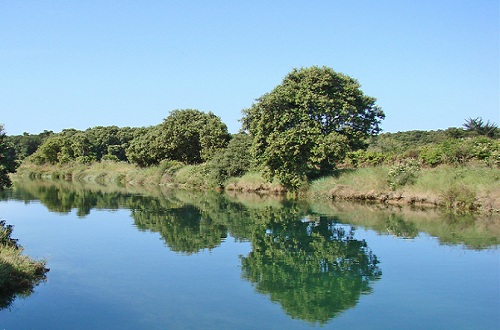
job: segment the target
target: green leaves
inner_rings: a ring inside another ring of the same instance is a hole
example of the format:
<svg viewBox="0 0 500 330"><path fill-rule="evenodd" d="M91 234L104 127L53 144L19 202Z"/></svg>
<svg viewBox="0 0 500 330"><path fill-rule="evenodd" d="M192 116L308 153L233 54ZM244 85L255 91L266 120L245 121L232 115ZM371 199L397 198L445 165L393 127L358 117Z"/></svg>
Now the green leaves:
<svg viewBox="0 0 500 330"><path fill-rule="evenodd" d="M163 123L154 127L146 129L144 134L137 134L127 150L127 156L130 161L142 166L158 165L164 159L179 161L188 164L198 164L210 160L218 151L224 149L228 142L229 136L226 125L216 116L212 113L204 113L198 110L190 109L185 109L181 110L173 110Z"/></svg>
<svg viewBox="0 0 500 330"><path fill-rule="evenodd" d="M380 121L385 117L380 108L375 105L375 99L367 96L359 89L359 83L354 79L336 72L329 68L313 66L309 68L295 69L285 77L281 85L276 87L269 93L263 95L251 108L244 110L243 127L253 136L253 152L257 161L271 177L277 177L287 186L294 189L298 188L301 182L318 174L332 169L345 155L347 151L364 147L366 137L378 133Z"/></svg>
<svg viewBox="0 0 500 330"><path fill-rule="evenodd" d="M10 182L9 173L15 172L15 164L14 160L11 156L13 149L7 141L5 131L4 133L3 125L0 124L0 190L11 185L11 180Z"/></svg>

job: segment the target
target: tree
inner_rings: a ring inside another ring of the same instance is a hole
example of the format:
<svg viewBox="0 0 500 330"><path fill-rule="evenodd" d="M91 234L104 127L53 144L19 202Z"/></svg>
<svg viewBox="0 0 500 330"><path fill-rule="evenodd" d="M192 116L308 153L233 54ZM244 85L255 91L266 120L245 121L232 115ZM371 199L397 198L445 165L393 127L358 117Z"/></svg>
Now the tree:
<svg viewBox="0 0 500 330"><path fill-rule="evenodd" d="M227 126L216 116L212 112L204 113L198 110L190 109L183 109L181 110L173 110L163 123L157 126L146 129L146 134L139 134L131 141L130 146L127 150L127 156L131 162L136 163L141 166L157 165L164 159L179 161L188 164L197 164L208 161L219 151L225 148L229 140L229 134L227 130Z"/></svg>
<svg viewBox="0 0 500 330"><path fill-rule="evenodd" d="M375 98L364 95L355 79L334 71L330 68L313 66L308 68L295 69L284 78L283 82L270 92L260 97L250 108L243 111L243 129L248 131L253 137L253 152L256 160L264 169L269 178L277 176L285 185L297 189L302 181L333 169L338 161L342 159L348 150L355 150L366 147L365 139L380 132L379 124L385 116L381 109L375 105Z"/></svg>
<svg viewBox="0 0 500 330"><path fill-rule="evenodd" d="M489 121L489 119L485 124L481 117L477 117L475 118L468 118L463 125L466 130L474 134L486 136L492 138L498 137L500 134L500 130L495 123Z"/></svg>
<svg viewBox="0 0 500 330"><path fill-rule="evenodd" d="M249 151L252 143L251 138L248 134L241 133L233 135L226 148L215 154L209 164L212 174L217 182L221 185L223 184L225 180L231 177L241 176L251 168L251 161L252 163L251 155Z"/></svg>
<svg viewBox="0 0 500 330"><path fill-rule="evenodd" d="M0 124L0 190L10 186L11 182L9 177L9 173L13 173L15 170L15 163L13 157L9 156L13 153L13 148L7 143L6 138L6 134L3 125Z"/></svg>
<svg viewBox="0 0 500 330"><path fill-rule="evenodd" d="M160 142L164 147L166 156L168 159L180 161L189 164L196 164L210 160L217 151L225 148L229 140L229 136L226 125L219 118L210 112L207 114L198 110L190 109L184 109L182 110L173 110L170 114L164 121L161 127Z"/></svg>
<svg viewBox="0 0 500 330"><path fill-rule="evenodd" d="M13 146L14 150L14 157L16 162L20 162L37 151L38 147L50 136L54 134L52 133L54 132L45 130L45 131L37 135L30 134L25 132L21 135L10 136L6 136L7 141Z"/></svg>
<svg viewBox="0 0 500 330"><path fill-rule="evenodd" d="M143 167L154 165L159 163L164 156L164 153L159 151L159 148L156 144L159 132L159 125L151 127L137 129L134 133L134 137L131 141L129 146L126 150L126 156L129 161Z"/></svg>
<svg viewBox="0 0 500 330"><path fill-rule="evenodd" d="M73 150L71 146L71 142L69 137L65 137L61 134L51 136L44 141L40 146L35 153L30 156L30 160L37 164L41 164L48 163L52 164L61 163L67 162L74 159Z"/></svg>

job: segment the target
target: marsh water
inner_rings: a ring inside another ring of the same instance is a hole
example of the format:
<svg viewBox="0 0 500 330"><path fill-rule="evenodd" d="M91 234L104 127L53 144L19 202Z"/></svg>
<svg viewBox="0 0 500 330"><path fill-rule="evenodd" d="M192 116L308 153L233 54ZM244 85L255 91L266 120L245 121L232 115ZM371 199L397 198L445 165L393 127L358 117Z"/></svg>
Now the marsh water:
<svg viewBox="0 0 500 330"><path fill-rule="evenodd" d="M13 189L2 192L0 200L0 217L15 226L13 235L24 248L24 254L47 260L47 280L34 288L33 293L13 296L9 305L0 310L0 329L306 329L310 328L389 329L498 329L500 325L500 257L498 220L446 215L434 210L411 210L370 205L316 203L257 196L163 190L156 188L145 191L114 187L77 185L65 182L17 181Z"/></svg>

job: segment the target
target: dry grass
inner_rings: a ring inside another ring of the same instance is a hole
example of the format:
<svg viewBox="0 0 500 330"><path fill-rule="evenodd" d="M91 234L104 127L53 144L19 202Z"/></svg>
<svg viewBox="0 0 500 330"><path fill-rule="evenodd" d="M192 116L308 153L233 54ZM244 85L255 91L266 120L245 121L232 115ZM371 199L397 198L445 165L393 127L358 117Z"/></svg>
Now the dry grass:
<svg viewBox="0 0 500 330"><path fill-rule="evenodd" d="M255 172L251 172L246 174L241 177L228 179L225 188L228 191L247 192L251 192L263 194L267 194L271 193L276 194L282 194L286 193L286 189L276 180L269 182L263 178L261 174Z"/></svg>
<svg viewBox="0 0 500 330"><path fill-rule="evenodd" d="M389 168L383 166L340 171L338 175L320 179L311 183L308 196L312 198L327 197L335 199L356 200L376 200L389 203L426 204L446 207L455 211L466 212L480 210L488 212L500 212L500 169L485 167L486 166L457 167L444 165L439 167L421 170L413 184L409 184L393 190L389 187L387 176Z"/></svg>

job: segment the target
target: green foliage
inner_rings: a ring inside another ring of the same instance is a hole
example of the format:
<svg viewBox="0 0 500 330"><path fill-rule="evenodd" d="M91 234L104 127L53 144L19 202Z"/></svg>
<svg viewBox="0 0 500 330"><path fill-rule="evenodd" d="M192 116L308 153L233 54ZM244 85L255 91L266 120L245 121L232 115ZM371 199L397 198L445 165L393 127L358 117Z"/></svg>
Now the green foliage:
<svg viewBox="0 0 500 330"><path fill-rule="evenodd" d="M315 67L295 69L284 78L283 82L268 93L259 98L249 109L244 110L243 127L253 136L253 152L258 163L269 177L277 177L286 185L292 188L298 188L303 181L320 173L328 172L341 160L349 149L357 149L365 147L364 139L379 132L380 121L385 117L380 108L375 105L375 99L363 94L357 81L351 77L335 72L331 68Z"/></svg>
<svg viewBox="0 0 500 330"><path fill-rule="evenodd" d="M353 167L357 167L374 166L381 165L389 159L388 155L384 153L370 150L358 150L347 153L345 160L346 164L347 164Z"/></svg>
<svg viewBox="0 0 500 330"><path fill-rule="evenodd" d="M12 156L14 150L11 146L6 139L6 135L4 130L3 125L0 124L0 190L10 186L11 182L9 177L9 173L14 173L16 166L14 158Z"/></svg>
<svg viewBox="0 0 500 330"><path fill-rule="evenodd" d="M15 161L19 162L36 152L39 146L49 137L55 133L45 130L45 131L37 135L30 134L26 132L22 134L24 135L8 136L6 138L7 142L12 146L14 150L14 154L12 156Z"/></svg>
<svg viewBox="0 0 500 330"><path fill-rule="evenodd" d="M496 140L481 136L463 139L448 139L440 143L426 145L420 149L420 158L426 165L433 166L441 164L463 164L473 160L482 161L491 166L498 166L500 163L498 157L500 153L500 140Z"/></svg>
<svg viewBox="0 0 500 330"><path fill-rule="evenodd" d="M393 191L408 184L413 184L416 180L421 169L420 163L416 160L410 159L406 160L395 164L389 169L387 182L389 186Z"/></svg>
<svg viewBox="0 0 500 330"><path fill-rule="evenodd" d="M393 133L383 133L376 136L372 136L369 140L369 146L368 150L375 152L381 152L387 155L402 154L411 149L418 149L418 148L428 144L441 142L449 138L449 130L443 131L442 130L432 131L413 130L411 131Z"/></svg>
<svg viewBox="0 0 500 330"><path fill-rule="evenodd" d="M188 164L198 164L210 160L217 152L225 147L229 139L229 134L226 126L220 119L211 112L207 114L194 109L185 109L183 110L173 110L163 123L154 127L144 129L142 134L136 134L135 138L131 141L130 146L127 150L127 156L130 161L141 166L149 166L159 164L162 160L166 159L178 161Z"/></svg>
<svg viewBox="0 0 500 330"><path fill-rule="evenodd" d="M105 127L100 126L82 131L71 129L65 129L61 133L48 135L43 142L33 154L27 159L37 164L62 164L75 161L74 162L85 164L103 160L127 161L125 151L133 137L135 129L127 127L123 128L119 128L115 126Z"/></svg>
<svg viewBox="0 0 500 330"><path fill-rule="evenodd" d="M186 109L182 110L173 110L163 123L160 129L159 141L164 147L165 156L169 159L176 160L189 164L196 164L210 160L216 152L226 147L229 137L226 125L219 118L210 112L208 114L192 109Z"/></svg>
<svg viewBox="0 0 500 330"><path fill-rule="evenodd" d="M97 160L104 158L111 159L115 159L119 161L127 161L125 150L128 148L130 142L134 137L134 133L136 129L128 127L120 128L116 126L110 126L106 127L100 126L99 126L85 130L85 134L95 153L95 156Z"/></svg>
<svg viewBox="0 0 500 330"><path fill-rule="evenodd" d="M181 168L175 172L174 180L176 184L184 188L199 190L200 189L206 189L215 187L217 184L215 181L211 180L210 170L207 164L205 162L204 164L188 165Z"/></svg>
<svg viewBox="0 0 500 330"><path fill-rule="evenodd" d="M500 130L495 123L489 121L489 120L485 123L481 117L474 118L468 118L463 125L465 129L475 135L479 135L486 136L492 138L496 138L500 137Z"/></svg>
<svg viewBox="0 0 500 330"><path fill-rule="evenodd" d="M158 163L162 159L164 155L160 154L160 147L156 142L158 138L159 130L159 126L153 126L155 127L141 128L135 131L134 137L131 141L129 146L126 150L127 159L132 163L134 163L142 167L150 166Z"/></svg>
<svg viewBox="0 0 500 330"><path fill-rule="evenodd" d="M34 287L46 278L45 274L49 270L45 268L45 261L40 261L34 260L26 256L22 255L23 248L17 242L17 240L11 237L13 227L6 224L5 220L0 220L0 309L9 307L17 296L27 296L32 293Z"/></svg>
<svg viewBox="0 0 500 330"><path fill-rule="evenodd" d="M174 174L180 169L186 165L182 163L182 162L170 160L164 160L160 163L160 167L161 173L173 175Z"/></svg>
<svg viewBox="0 0 500 330"><path fill-rule="evenodd" d="M221 185L230 177L238 177L249 171L251 169L252 161L252 157L250 152L252 141L251 137L244 133L233 135L226 148L217 152L209 163L211 174L217 182Z"/></svg>
<svg viewBox="0 0 500 330"><path fill-rule="evenodd" d="M0 246L13 247L17 247L17 240L12 238L11 237L12 232L13 230L13 226L11 225L7 225L5 221L6 220L0 220Z"/></svg>

